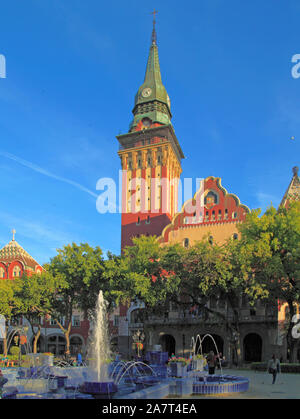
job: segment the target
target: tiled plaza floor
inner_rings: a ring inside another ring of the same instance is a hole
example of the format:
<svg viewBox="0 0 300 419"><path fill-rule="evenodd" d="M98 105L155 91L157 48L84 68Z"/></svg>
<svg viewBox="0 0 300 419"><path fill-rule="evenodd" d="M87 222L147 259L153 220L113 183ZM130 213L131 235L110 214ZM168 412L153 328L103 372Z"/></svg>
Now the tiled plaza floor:
<svg viewBox="0 0 300 419"><path fill-rule="evenodd" d="M259 372L255 372L251 370L224 369L222 374L237 375L247 377L250 381L249 389L247 392L216 396L199 396L197 397L193 396L193 398L221 398L244 399L300 399L300 374L278 374L275 384L272 386L272 375L267 373ZM218 375L219 371L217 371Z"/></svg>

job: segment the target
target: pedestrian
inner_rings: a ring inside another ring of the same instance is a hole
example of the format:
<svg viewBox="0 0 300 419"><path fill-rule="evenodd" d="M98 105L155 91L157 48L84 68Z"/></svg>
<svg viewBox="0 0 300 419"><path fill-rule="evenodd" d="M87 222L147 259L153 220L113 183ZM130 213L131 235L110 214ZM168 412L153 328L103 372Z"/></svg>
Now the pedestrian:
<svg viewBox="0 0 300 419"><path fill-rule="evenodd" d="M212 375L215 373L216 359L216 358L213 351L211 350L208 355L207 360L209 370L209 374Z"/></svg>
<svg viewBox="0 0 300 419"><path fill-rule="evenodd" d="M221 369L223 365L223 356L221 352L219 352L216 359L217 364L217 368Z"/></svg>
<svg viewBox="0 0 300 419"><path fill-rule="evenodd" d="M280 362L278 358L276 358L275 354L273 354L271 359L269 360L267 368L268 368L268 372L273 375L272 384L275 384L277 373L280 373L281 371L280 366Z"/></svg>
<svg viewBox="0 0 300 419"><path fill-rule="evenodd" d="M77 366L81 366L82 364L82 356L80 352L81 351L78 351L77 356Z"/></svg>
<svg viewBox="0 0 300 419"><path fill-rule="evenodd" d="M0 399L2 396L3 391L3 387L8 381L8 379L3 376L1 369L0 370Z"/></svg>

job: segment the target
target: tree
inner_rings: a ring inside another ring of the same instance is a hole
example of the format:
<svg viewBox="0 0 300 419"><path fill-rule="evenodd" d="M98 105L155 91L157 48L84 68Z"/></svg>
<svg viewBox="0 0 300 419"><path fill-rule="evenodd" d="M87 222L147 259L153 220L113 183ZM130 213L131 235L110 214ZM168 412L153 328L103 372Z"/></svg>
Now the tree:
<svg viewBox="0 0 300 419"><path fill-rule="evenodd" d="M273 207L268 208L264 215L259 217L261 211L254 211L247 216L246 220L239 228L242 234L241 245L247 255L248 263L251 267L252 271L252 275L256 283L264 286L267 291L267 296L268 301L274 304L281 303L287 303L289 308L289 320L286 337L288 349L290 354L290 362L294 362L296 358L296 349L299 341L293 337L292 330L294 326L293 318L296 313L295 308L300 302L300 202L295 202L290 204L288 209L281 207L277 210Z"/></svg>
<svg viewBox="0 0 300 419"><path fill-rule="evenodd" d="M115 256L111 255L105 263L105 271L104 275L109 281L112 296L114 297L116 304L122 304L129 305L130 301L138 300L144 302L147 313L162 311L167 301L174 293L178 291L178 286L180 282L178 264L181 260L178 256L180 252L181 246L176 245L172 246L161 247L154 236L140 236L142 237L133 239L133 245L125 248L122 256Z"/></svg>
<svg viewBox="0 0 300 419"><path fill-rule="evenodd" d="M197 309L204 321L214 318L223 325L230 334L236 356L237 364L241 359L240 355L239 328L240 321L239 310L239 300L244 288L244 281L238 268L238 264L236 258L236 242L227 241L226 245L221 246L211 243L205 238L186 250L183 259L183 269L181 275L180 300L186 301L188 306ZM226 302L232 314L214 308L207 303L212 300Z"/></svg>
<svg viewBox="0 0 300 419"><path fill-rule="evenodd" d="M55 279L49 275L48 276L45 271L41 273L24 274L21 278L14 280L14 300L16 308L16 314L25 317L29 323L34 336L33 345L33 353L37 353L37 344L41 331L41 324L40 319L49 314L52 308L51 303L54 292L55 293L57 286Z"/></svg>
<svg viewBox="0 0 300 419"><path fill-rule="evenodd" d="M12 283L13 282L7 279L2 279L0 282L0 315L4 316L6 320L8 320L12 318L14 314L13 296L14 294ZM0 331L3 333L3 337L4 351L3 349L4 356L7 356L7 350L8 352L7 343L7 335L8 329L7 325L6 325L3 330Z"/></svg>
<svg viewBox="0 0 300 419"><path fill-rule="evenodd" d="M252 274L251 266L242 246L238 240L229 239L222 245L214 244L209 241L208 236L194 245L182 251L180 256L181 260L180 279L179 292L175 293L172 297L179 306L183 305L185 309L196 310L200 313L203 320L206 321L213 318L225 327L231 338L231 342L237 364L241 364L240 317L240 300L243 295L247 295L250 304L254 304L256 300L265 297L267 294L265 287L257 282ZM227 311L222 310L212 307L208 302L212 300L223 302L224 307L227 307Z"/></svg>
<svg viewBox="0 0 300 419"><path fill-rule="evenodd" d="M66 343L66 354L70 355L70 342L69 337L71 329L73 313L75 309L82 311L86 317L93 311L96 305L96 300L100 289L107 290L107 285L103 280L103 256L102 251L99 247L93 248L86 243L78 245L72 242L72 245L63 246L63 249L58 249L58 254L52 258L49 265L45 266L46 271L46 275L51 277L56 283L56 290L51 299L51 317L56 320L58 325L65 335Z"/></svg>

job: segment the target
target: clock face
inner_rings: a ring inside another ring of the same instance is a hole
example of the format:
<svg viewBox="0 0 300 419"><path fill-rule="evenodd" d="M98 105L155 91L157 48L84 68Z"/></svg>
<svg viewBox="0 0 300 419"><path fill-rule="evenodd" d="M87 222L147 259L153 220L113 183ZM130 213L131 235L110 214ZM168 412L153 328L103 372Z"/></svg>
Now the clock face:
<svg viewBox="0 0 300 419"><path fill-rule="evenodd" d="M142 121L144 127L148 127L150 126L152 121L148 118L143 118Z"/></svg>
<svg viewBox="0 0 300 419"><path fill-rule="evenodd" d="M142 95L144 97L148 97L150 96L152 92L151 88L145 88L144 90L143 88Z"/></svg>

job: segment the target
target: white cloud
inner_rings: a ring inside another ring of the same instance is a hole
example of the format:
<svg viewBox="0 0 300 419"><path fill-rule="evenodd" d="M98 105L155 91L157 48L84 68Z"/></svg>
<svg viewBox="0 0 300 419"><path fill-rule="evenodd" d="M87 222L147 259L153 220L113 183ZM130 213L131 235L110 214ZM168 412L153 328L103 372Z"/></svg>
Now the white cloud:
<svg viewBox="0 0 300 419"><path fill-rule="evenodd" d="M28 161L18 157L10 153L0 151L0 155L16 162L26 167L31 169L36 172L48 177L70 185L82 191L87 193L95 198L99 197L98 196L98 195L84 186L76 182L71 180L64 177L59 176L52 173L47 170L40 167Z"/></svg>

